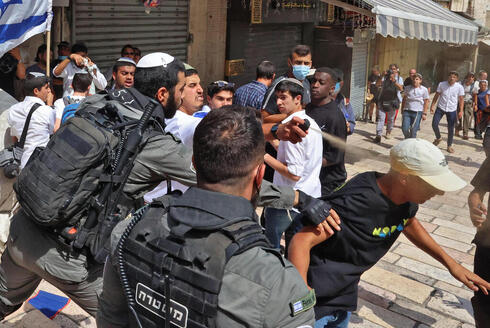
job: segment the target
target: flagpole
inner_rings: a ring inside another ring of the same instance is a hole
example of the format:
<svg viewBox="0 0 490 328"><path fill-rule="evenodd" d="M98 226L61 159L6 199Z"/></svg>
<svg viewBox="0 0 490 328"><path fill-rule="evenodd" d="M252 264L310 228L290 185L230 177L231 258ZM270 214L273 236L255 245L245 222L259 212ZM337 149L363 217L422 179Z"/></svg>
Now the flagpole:
<svg viewBox="0 0 490 328"><path fill-rule="evenodd" d="M46 55L46 76L50 77L50 72L51 48L50 49L51 41L51 33L49 29L47 32L46 30L47 42L46 40L47 45L46 50L47 50Z"/></svg>

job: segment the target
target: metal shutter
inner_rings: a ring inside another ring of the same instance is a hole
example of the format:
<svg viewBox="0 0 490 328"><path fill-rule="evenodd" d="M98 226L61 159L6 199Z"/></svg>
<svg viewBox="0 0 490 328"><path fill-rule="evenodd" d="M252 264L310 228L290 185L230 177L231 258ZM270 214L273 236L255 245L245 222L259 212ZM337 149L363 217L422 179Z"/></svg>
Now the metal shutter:
<svg viewBox="0 0 490 328"><path fill-rule="evenodd" d="M140 49L143 55L157 51L166 52L185 61L187 57L188 24L189 0L183 0L163 1L159 7L152 10L150 14L146 14L141 1L131 0L76 0L74 10L74 41L85 42L89 50L89 57L103 70L111 67L116 59L120 57L120 49L126 44L130 44Z"/></svg>
<svg viewBox="0 0 490 328"><path fill-rule="evenodd" d="M248 29L248 36L246 44L243 45L244 49L245 69L244 74L239 76L233 77L232 81L240 85L250 82L256 78L256 68L258 63L263 60L268 60L274 63L276 70L276 74L280 75L288 71L287 58L292 48L297 44L301 44L302 38L302 24L268 24L266 25L250 25Z"/></svg>
<svg viewBox="0 0 490 328"><path fill-rule="evenodd" d="M368 43L356 43L353 48L352 61L351 79L350 98L350 102L352 106L357 118L361 117L363 112L363 106L365 94L366 82L366 69L368 53Z"/></svg>

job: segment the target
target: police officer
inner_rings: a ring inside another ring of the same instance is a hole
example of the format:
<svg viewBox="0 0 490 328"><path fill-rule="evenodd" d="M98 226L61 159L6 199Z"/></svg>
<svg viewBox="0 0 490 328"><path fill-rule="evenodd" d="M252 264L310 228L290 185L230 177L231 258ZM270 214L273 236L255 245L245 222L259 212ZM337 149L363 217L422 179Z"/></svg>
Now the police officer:
<svg viewBox="0 0 490 328"><path fill-rule="evenodd" d="M192 187L179 197L166 196L150 206L141 216L123 221L114 229L112 239L112 254L109 258L104 271L104 284L97 317L98 327L163 327L168 322L184 327L225 327L312 327L314 323L312 308L315 302L314 291L309 291L294 267L269 245L258 223L254 203L261 185L265 169L264 158L265 142L258 117L253 109L234 105L211 111L196 128L194 139L194 162L197 173L197 187ZM133 300L128 307L127 298Z"/></svg>
<svg viewBox="0 0 490 328"><path fill-rule="evenodd" d="M12 219L7 247L2 256L0 267L0 319L18 309L32 294L43 279L60 289L91 315L95 316L98 304L97 296L102 291L102 280L103 266L93 260L89 252L85 250L77 251L70 248L61 242L58 234L35 224L24 211L20 210ZM172 134L160 133L153 133L135 159L134 166L124 187L125 211L130 210L127 205L133 203L135 207L137 202L147 192L166 179L174 180L186 185L195 185L196 177L192 162L192 151L184 146ZM164 127L164 118L172 118L181 102L181 94L185 84L184 66L178 59L163 53L153 53L144 57L139 61L135 75L135 88L131 94L126 89L113 91L112 98L138 109L143 109L149 101L148 95L155 98L160 104L154 111L154 119ZM322 205L305 195L286 188L280 188L264 183L260 193L265 205L270 207L289 208L296 204L300 208L309 209L310 217L323 220ZM298 126L302 121L293 122L275 127L271 130L273 124L263 125L263 131L269 140L275 137L296 142L306 135Z"/></svg>

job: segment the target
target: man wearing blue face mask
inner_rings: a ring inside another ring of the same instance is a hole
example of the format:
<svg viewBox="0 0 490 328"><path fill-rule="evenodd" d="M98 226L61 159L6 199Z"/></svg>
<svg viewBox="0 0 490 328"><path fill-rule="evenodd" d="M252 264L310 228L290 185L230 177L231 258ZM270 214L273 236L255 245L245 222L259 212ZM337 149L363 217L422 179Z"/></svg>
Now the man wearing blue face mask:
<svg viewBox="0 0 490 328"><path fill-rule="evenodd" d="M309 73L312 65L312 56L310 47L306 45L297 45L292 50L288 58L288 65L289 69L286 73L275 80L266 92L262 106L262 115L266 122L272 123L273 122L281 122L285 117L281 115L277 107L277 99L274 90L278 83L287 78L294 78L302 82L304 91L303 93L302 102L303 108L311 102L310 84L306 77Z"/></svg>

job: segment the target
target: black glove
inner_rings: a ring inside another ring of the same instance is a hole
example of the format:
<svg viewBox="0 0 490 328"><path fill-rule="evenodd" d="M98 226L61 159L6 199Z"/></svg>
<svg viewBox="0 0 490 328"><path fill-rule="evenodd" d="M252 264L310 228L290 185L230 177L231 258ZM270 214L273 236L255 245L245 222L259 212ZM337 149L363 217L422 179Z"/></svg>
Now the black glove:
<svg viewBox="0 0 490 328"><path fill-rule="evenodd" d="M301 220L304 225L316 226L324 221L330 214L330 210L332 207L330 204L320 199L318 199L308 195L301 191L297 191L299 192L299 200L298 205L295 207L301 212L302 216Z"/></svg>

